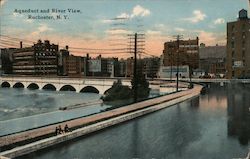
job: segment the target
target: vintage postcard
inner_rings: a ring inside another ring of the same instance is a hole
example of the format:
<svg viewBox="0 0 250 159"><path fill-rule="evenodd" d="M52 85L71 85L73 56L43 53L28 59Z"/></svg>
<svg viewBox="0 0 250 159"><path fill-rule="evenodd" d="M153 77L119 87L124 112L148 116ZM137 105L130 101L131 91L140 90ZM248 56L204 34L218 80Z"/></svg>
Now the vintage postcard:
<svg viewBox="0 0 250 159"><path fill-rule="evenodd" d="M22 159L179 159L250 159L250 0L0 0L0 159L18 158Z"/></svg>

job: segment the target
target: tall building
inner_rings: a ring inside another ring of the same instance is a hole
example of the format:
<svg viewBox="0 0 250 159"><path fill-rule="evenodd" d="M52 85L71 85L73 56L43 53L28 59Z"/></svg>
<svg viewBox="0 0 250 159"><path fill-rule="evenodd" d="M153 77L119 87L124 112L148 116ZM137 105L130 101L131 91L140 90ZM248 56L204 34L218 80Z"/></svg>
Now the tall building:
<svg viewBox="0 0 250 159"><path fill-rule="evenodd" d="M1 49L1 62L2 74L12 74L13 67L12 66L13 61L12 54L12 50L14 50L14 48L11 48L7 49Z"/></svg>
<svg viewBox="0 0 250 159"><path fill-rule="evenodd" d="M159 69L160 63L160 58L156 57L151 57L153 58L146 58L142 59L143 64L141 65L143 65L143 69L142 70L146 77L150 78L154 78L157 77Z"/></svg>
<svg viewBox="0 0 250 159"><path fill-rule="evenodd" d="M13 74L26 75L57 75L57 67L58 45L52 44L47 40L45 40L43 44L41 40L39 40L38 43L34 44L34 46L26 48L22 48L22 43L20 43L20 48L15 49L12 51L13 63Z"/></svg>
<svg viewBox="0 0 250 159"><path fill-rule="evenodd" d="M70 55L68 57L67 56L64 64L66 69L66 71L68 76L76 76L80 77L81 76L82 68L82 57L78 56Z"/></svg>
<svg viewBox="0 0 250 159"><path fill-rule="evenodd" d="M199 48L199 58L200 62L199 63L199 67L200 69L205 71L205 73L210 74L218 75L222 75L224 76L226 72L226 46L218 46L220 45L212 46L204 46L204 45Z"/></svg>
<svg viewBox="0 0 250 159"><path fill-rule="evenodd" d="M82 76L82 72L84 72L84 57L71 55L70 54L68 50L68 46L66 46L66 49L62 49L59 51L58 62L58 75L63 76L75 77L79 77Z"/></svg>
<svg viewBox="0 0 250 159"><path fill-rule="evenodd" d="M178 46L178 45L177 41L172 41L164 43L163 58L163 65L166 66L177 66L177 60L180 66L187 65L191 68L194 69L195 69L199 67L199 38L197 37L196 39L188 40L180 40L179 43L179 57L177 52Z"/></svg>
<svg viewBox="0 0 250 159"><path fill-rule="evenodd" d="M125 77L126 71L126 60L122 59L118 61L118 77Z"/></svg>
<svg viewBox="0 0 250 159"><path fill-rule="evenodd" d="M239 11L239 17L237 21L227 23L227 74L227 78L231 79L232 78L250 78L250 19L248 18L247 11L243 9Z"/></svg>
<svg viewBox="0 0 250 159"><path fill-rule="evenodd" d="M131 58L127 58L126 62L126 66L125 77L132 77L133 75L134 70L133 72L134 69L134 59L132 56Z"/></svg>
<svg viewBox="0 0 250 159"><path fill-rule="evenodd" d="M159 76L162 77L176 77L177 73L177 66L179 66L178 68L179 72L178 76L182 77L186 77L189 76L192 71L193 70L198 68L199 66L199 39L198 37L195 39L183 40L179 40L179 46L177 41L172 41L164 43L164 47L163 54L161 57L162 63L159 70ZM177 52L177 51L179 47L179 52Z"/></svg>
<svg viewBox="0 0 250 159"><path fill-rule="evenodd" d="M68 49L60 49L58 59L58 75L61 76L65 76L69 75L67 74L66 63L66 59L69 55L69 53Z"/></svg>

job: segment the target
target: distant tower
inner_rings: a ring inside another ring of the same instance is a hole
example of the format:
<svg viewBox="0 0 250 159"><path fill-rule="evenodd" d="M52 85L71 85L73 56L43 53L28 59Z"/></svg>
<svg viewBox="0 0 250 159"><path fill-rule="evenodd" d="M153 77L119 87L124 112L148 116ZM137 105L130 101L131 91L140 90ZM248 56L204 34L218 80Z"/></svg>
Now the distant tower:
<svg viewBox="0 0 250 159"><path fill-rule="evenodd" d="M248 19L247 10L246 10L243 9L239 11L239 20Z"/></svg>
<svg viewBox="0 0 250 159"><path fill-rule="evenodd" d="M249 78L250 76L250 64L250 39L249 41L250 35L250 31L249 33L250 27L250 20L248 17L247 10L243 9L239 11L239 16L237 21L227 23L227 78L231 79L232 78Z"/></svg>

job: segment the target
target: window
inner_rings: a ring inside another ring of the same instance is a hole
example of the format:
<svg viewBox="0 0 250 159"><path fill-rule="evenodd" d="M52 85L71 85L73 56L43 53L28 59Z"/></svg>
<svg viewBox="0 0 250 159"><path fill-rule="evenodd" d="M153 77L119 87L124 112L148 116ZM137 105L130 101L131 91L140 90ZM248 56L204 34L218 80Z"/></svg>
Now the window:
<svg viewBox="0 0 250 159"><path fill-rule="evenodd" d="M242 53L242 57L244 60L245 56L245 50L243 50Z"/></svg>
<svg viewBox="0 0 250 159"><path fill-rule="evenodd" d="M245 29L245 24L243 24L242 26L242 30L244 33Z"/></svg>
<svg viewBox="0 0 250 159"><path fill-rule="evenodd" d="M235 54L234 50L233 52L232 50L232 58L234 58Z"/></svg>
<svg viewBox="0 0 250 159"><path fill-rule="evenodd" d="M246 37L246 35L244 31L242 34L242 38L245 39Z"/></svg>
<svg viewBox="0 0 250 159"><path fill-rule="evenodd" d="M234 41L232 41L231 44L231 48L234 48Z"/></svg>
<svg viewBox="0 0 250 159"><path fill-rule="evenodd" d="M242 44L242 48L245 48L245 41L243 39Z"/></svg>
<svg viewBox="0 0 250 159"><path fill-rule="evenodd" d="M234 33L235 29L235 26L233 24L232 26L232 30Z"/></svg>

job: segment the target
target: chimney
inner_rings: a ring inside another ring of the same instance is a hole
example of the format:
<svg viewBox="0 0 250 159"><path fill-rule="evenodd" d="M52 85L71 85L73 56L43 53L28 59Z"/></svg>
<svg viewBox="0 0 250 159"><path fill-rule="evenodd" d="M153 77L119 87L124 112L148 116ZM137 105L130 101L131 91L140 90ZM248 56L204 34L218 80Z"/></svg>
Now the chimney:
<svg viewBox="0 0 250 159"><path fill-rule="evenodd" d="M68 45L67 44L65 48L66 48L67 51L68 49Z"/></svg>
<svg viewBox="0 0 250 159"><path fill-rule="evenodd" d="M20 41L20 48L23 48L22 41Z"/></svg>

